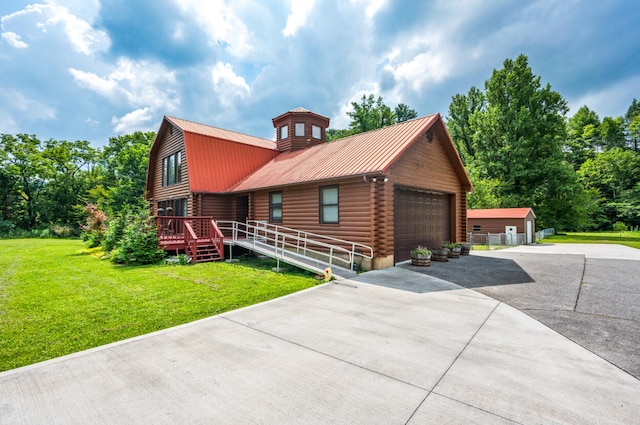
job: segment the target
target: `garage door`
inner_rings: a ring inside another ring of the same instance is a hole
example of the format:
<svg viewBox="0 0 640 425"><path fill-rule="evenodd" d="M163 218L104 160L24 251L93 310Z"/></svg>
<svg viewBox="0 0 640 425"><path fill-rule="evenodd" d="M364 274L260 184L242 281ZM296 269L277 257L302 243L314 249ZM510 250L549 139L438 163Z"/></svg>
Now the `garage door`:
<svg viewBox="0 0 640 425"><path fill-rule="evenodd" d="M394 198L395 262L406 260L410 258L410 250L419 245L425 245L429 247L440 246L442 242L450 240L450 208L449 195L444 194L428 193L402 189L396 189Z"/></svg>

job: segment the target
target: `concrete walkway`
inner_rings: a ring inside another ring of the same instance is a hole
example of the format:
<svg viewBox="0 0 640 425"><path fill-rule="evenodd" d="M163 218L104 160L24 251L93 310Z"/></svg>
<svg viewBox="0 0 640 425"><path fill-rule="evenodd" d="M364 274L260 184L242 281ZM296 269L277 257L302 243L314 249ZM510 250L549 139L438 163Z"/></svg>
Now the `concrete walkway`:
<svg viewBox="0 0 640 425"><path fill-rule="evenodd" d="M475 291L433 277L398 268L365 273L354 279L326 284L293 295L181 326L0 374L0 424L303 424L438 424L443 423L514 424L581 423L634 424L640 416L640 381L518 310ZM384 284L419 284L423 289L420 293L380 286Z"/></svg>

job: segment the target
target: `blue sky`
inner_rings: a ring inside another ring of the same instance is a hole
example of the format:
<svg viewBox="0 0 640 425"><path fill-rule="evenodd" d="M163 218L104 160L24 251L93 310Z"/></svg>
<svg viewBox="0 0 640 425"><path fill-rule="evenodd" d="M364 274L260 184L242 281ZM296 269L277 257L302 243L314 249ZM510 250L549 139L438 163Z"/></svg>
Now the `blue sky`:
<svg viewBox="0 0 640 425"><path fill-rule="evenodd" d="M585 103L601 117L624 115L633 98L640 99L640 5L635 1L537 0L439 1L389 0L134 0L1 0L0 9L0 133L34 133L42 140L88 140L97 148L116 135L157 129L165 114L271 139L275 136L271 119L299 105L331 118L331 128L347 128L350 104L366 93L381 95L388 106L405 103L422 115L438 112L446 116L451 97L483 83L506 58L514 59L521 53L527 55L534 73L565 97L573 113Z"/></svg>

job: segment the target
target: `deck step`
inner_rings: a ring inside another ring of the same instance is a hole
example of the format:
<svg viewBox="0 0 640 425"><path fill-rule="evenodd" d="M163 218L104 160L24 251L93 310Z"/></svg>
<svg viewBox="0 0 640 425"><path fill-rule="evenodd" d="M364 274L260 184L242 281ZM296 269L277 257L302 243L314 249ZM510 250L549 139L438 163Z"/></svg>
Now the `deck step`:
<svg viewBox="0 0 640 425"><path fill-rule="evenodd" d="M202 262L219 261L223 259L223 257L215 245L197 245L196 259L195 257L196 262Z"/></svg>

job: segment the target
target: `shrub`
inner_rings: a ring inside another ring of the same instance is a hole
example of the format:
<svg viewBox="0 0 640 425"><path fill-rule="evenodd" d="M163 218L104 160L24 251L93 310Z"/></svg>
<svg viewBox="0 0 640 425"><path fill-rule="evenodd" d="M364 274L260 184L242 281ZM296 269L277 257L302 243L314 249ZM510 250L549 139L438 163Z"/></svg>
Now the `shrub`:
<svg viewBox="0 0 640 425"><path fill-rule="evenodd" d="M85 242L88 242L88 246L91 248L99 246L107 229L107 217L105 213L92 204L88 204L84 207L84 211L88 214L86 221L86 224L80 226L83 231L82 238Z"/></svg>
<svg viewBox="0 0 640 425"><path fill-rule="evenodd" d="M627 227L623 222L619 222L619 221L613 224L613 231L621 233L625 231L627 231Z"/></svg>
<svg viewBox="0 0 640 425"><path fill-rule="evenodd" d="M101 243L102 249L106 252L110 252L114 250L118 245L123 238L125 226L127 222L126 216L116 216L110 220L107 230Z"/></svg>
<svg viewBox="0 0 640 425"><path fill-rule="evenodd" d="M143 208L138 211L127 216L122 238L116 249L113 250L110 257L113 262L131 265L153 264L158 262L165 256L165 252L159 248L159 241L157 233L157 228L154 219L150 215L148 209Z"/></svg>

